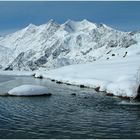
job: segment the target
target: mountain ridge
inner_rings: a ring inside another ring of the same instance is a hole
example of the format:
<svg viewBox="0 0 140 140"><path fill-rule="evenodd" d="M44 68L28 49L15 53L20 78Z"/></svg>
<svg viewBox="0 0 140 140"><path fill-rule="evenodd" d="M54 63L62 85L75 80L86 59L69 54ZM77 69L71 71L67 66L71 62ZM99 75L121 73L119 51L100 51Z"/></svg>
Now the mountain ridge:
<svg viewBox="0 0 140 140"><path fill-rule="evenodd" d="M129 56L129 50L136 49L137 50L134 54L130 52L130 55L134 55L138 53L140 49L137 45L139 42L139 33L123 32L112 28L104 24L98 24L90 22L85 19L81 21L77 21L69 20L62 24L57 23L52 19L45 24L37 26L38 25L30 24L24 28L14 33L5 36L0 38L0 55L3 57L0 57L0 68L4 70L35 70L43 68L50 69L61 67L67 65L91 62L102 59L106 59L107 60L125 56L125 57ZM3 51L5 47L10 52Z"/></svg>

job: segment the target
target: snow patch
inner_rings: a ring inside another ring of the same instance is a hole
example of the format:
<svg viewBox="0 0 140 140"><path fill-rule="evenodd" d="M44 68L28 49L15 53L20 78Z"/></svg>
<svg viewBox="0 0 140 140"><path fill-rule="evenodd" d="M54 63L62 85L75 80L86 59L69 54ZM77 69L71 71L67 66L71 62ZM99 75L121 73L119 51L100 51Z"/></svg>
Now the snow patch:
<svg viewBox="0 0 140 140"><path fill-rule="evenodd" d="M32 96L39 95L43 95L47 94L47 90L48 91L46 87L35 85L22 85L17 87L16 87L12 89L9 91L8 92L9 95L20 96Z"/></svg>

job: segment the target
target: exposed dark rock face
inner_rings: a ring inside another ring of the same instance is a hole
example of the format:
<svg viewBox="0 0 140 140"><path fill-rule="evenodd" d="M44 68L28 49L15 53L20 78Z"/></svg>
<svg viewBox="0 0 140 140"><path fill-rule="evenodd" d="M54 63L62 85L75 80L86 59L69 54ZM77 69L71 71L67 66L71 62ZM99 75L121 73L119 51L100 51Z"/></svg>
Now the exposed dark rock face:
<svg viewBox="0 0 140 140"><path fill-rule="evenodd" d="M95 91L99 92L100 88L101 87L97 87L96 89L95 87Z"/></svg>
<svg viewBox="0 0 140 140"><path fill-rule="evenodd" d="M140 100L140 84L137 91L137 94L136 99L139 100Z"/></svg>
<svg viewBox="0 0 140 140"><path fill-rule="evenodd" d="M139 85L137 93L140 94L140 85Z"/></svg>
<svg viewBox="0 0 140 140"><path fill-rule="evenodd" d="M46 63L47 63L47 57L45 56L41 56L39 59L34 62L37 66L40 66Z"/></svg>
<svg viewBox="0 0 140 140"><path fill-rule="evenodd" d="M126 57L127 53L126 51L123 57Z"/></svg>

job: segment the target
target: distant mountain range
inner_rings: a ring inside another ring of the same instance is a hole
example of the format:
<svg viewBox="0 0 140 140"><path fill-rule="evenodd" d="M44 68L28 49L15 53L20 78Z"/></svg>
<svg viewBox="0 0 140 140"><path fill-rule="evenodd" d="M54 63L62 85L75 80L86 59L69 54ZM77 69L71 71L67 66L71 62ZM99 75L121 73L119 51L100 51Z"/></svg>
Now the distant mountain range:
<svg viewBox="0 0 140 140"><path fill-rule="evenodd" d="M25 28L14 33L1 37L0 38L0 68L4 70L27 70L48 69L52 69L60 67L67 65L91 62L103 59L107 60L120 58L124 59L130 55L140 55L140 45L138 45L140 42L140 32L124 32L116 30L104 24L98 24L90 22L86 20L78 21L67 20L65 23L60 25L53 20L50 20L48 23L38 26L31 24Z"/></svg>

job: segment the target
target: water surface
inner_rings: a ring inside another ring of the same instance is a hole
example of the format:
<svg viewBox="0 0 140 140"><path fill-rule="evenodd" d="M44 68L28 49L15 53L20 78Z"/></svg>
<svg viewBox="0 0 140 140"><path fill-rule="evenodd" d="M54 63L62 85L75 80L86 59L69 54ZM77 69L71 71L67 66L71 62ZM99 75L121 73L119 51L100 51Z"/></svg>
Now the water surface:
<svg viewBox="0 0 140 140"><path fill-rule="evenodd" d="M54 94L50 97L43 96L33 97L20 97L0 96L0 138L17 138L15 139L25 138L84 138L82 139L89 138L140 138L140 108L139 104L134 104L132 105L128 102L118 98L106 96L102 93L97 93L92 89L82 89L78 87L74 86L61 85L44 79L36 79L32 77L22 77L4 76L0 76L0 92L6 92L12 88L19 85L24 84L30 84L43 85L48 87L48 92ZM72 93L76 93L76 96L71 95Z"/></svg>

